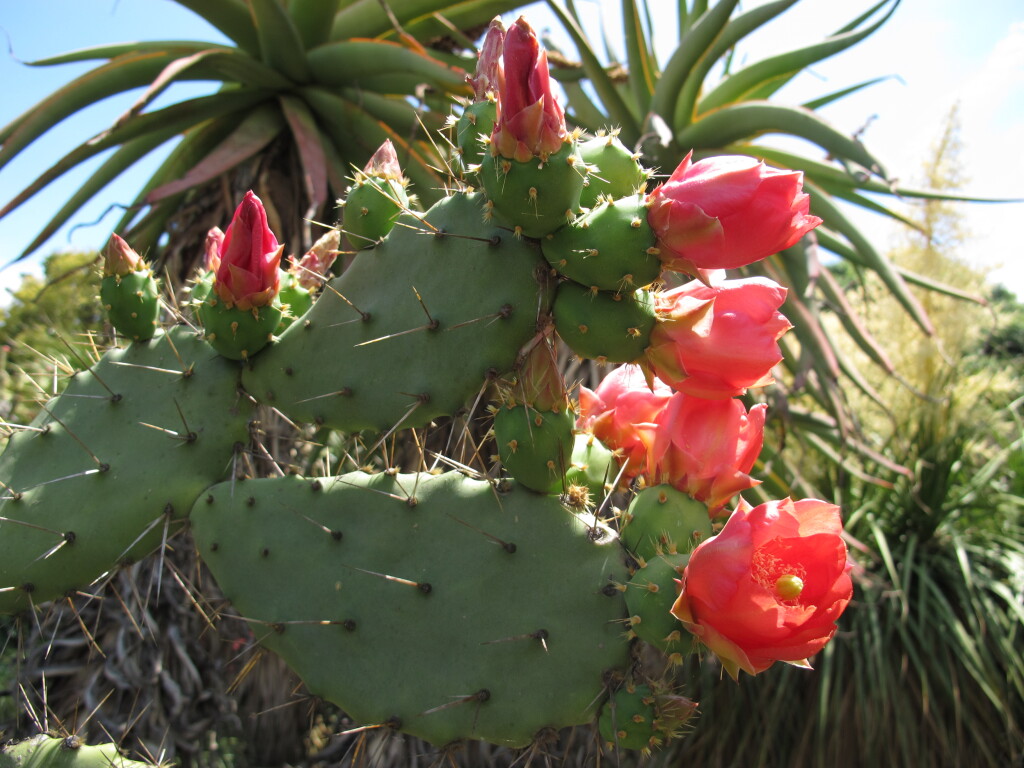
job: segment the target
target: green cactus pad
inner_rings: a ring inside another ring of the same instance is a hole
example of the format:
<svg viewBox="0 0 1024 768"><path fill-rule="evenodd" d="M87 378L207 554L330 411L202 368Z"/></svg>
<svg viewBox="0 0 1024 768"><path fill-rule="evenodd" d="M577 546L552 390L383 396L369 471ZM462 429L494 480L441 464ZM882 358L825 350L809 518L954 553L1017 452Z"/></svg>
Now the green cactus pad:
<svg viewBox="0 0 1024 768"><path fill-rule="evenodd" d="M592 501L596 504L600 503L609 493L618 473L618 467L613 454L606 446L591 433L579 433L574 436L574 445L569 468L566 479L568 483L588 487Z"/></svg>
<svg viewBox="0 0 1024 768"><path fill-rule="evenodd" d="M400 215L409 209L409 198L404 185L399 180L373 176L359 175L358 180L350 187L344 202L342 222L342 229L352 246L358 249L373 246L391 231Z"/></svg>
<svg viewBox="0 0 1024 768"><path fill-rule="evenodd" d="M581 205L586 208L593 208L598 202L599 197L621 198L643 192L649 174L640 164L638 158L626 148L614 133L606 133L581 142L579 146L580 153L590 170L587 181L581 196Z"/></svg>
<svg viewBox="0 0 1024 768"><path fill-rule="evenodd" d="M236 306L229 307L217 297L216 293L211 293L197 308L198 317L205 331L205 340L221 355L232 360L247 360L268 345L281 322L283 314L280 304L276 301L270 305L244 310Z"/></svg>
<svg viewBox="0 0 1024 768"><path fill-rule="evenodd" d="M556 497L539 496L509 483L504 489L451 472L439 475L355 474L312 480L288 477L219 484L196 503L191 519L198 550L235 608L250 621L259 641L282 656L306 682L312 693L336 703L362 725L389 724L440 746L460 739L479 739L513 747L527 746L538 731L592 721L603 697L605 671L624 668L628 661L624 600L614 585L626 581L619 544L594 542L589 526L563 508Z"/></svg>
<svg viewBox="0 0 1024 768"><path fill-rule="evenodd" d="M669 611L680 593L676 581L681 575L689 559L689 554L664 554L654 556L644 561L630 580L625 595L627 605L631 619L630 625L637 636L667 654L681 654L692 648L692 637Z"/></svg>
<svg viewBox="0 0 1024 768"><path fill-rule="evenodd" d="M297 422L315 422L347 431L423 426L436 417L456 413L478 395L488 380L513 368L519 348L535 334L537 313L548 306L547 291L537 280L546 272L537 247L483 221L483 198L477 195L455 195L438 202L421 221L409 214L379 247L362 252L342 276L326 284L313 308L252 362L252 369L243 373L243 385L258 399L273 405Z"/></svg>
<svg viewBox="0 0 1024 768"><path fill-rule="evenodd" d="M660 276L662 265L655 248L657 237L646 220L646 205L641 195L602 203L570 224L558 230L542 240L543 253L548 262L563 275L587 287L593 287L607 291L630 291L649 285Z"/></svg>
<svg viewBox="0 0 1024 768"><path fill-rule="evenodd" d="M540 238L567 224L579 210L579 198L586 175L585 165L577 150L575 142L567 142L559 151L551 155L545 163L538 159L522 162L485 153L479 174L482 183L499 221L529 237Z"/></svg>
<svg viewBox="0 0 1024 768"><path fill-rule="evenodd" d="M149 342L112 350L88 370L77 373L63 394L49 402L28 429L12 435L0 459L3 498L0 502L0 613L15 613L85 586L120 563L135 560L150 552L184 517L201 491L230 472L235 444L246 440L250 407L237 393L237 367L224 361L190 331L179 326Z"/></svg>
<svg viewBox="0 0 1024 768"><path fill-rule="evenodd" d="M622 541L632 552L643 558L649 559L660 553L689 552L702 541L711 536L712 528L706 505L669 485L658 485L643 489L633 499L624 517L621 532Z"/></svg>
<svg viewBox="0 0 1024 768"><path fill-rule="evenodd" d="M464 167L468 168L480 164L484 157L486 150L485 140L491 136L496 118L496 103L492 101L482 101L467 105L456 123L455 132L455 144Z"/></svg>
<svg viewBox="0 0 1024 768"><path fill-rule="evenodd" d="M494 430L501 460L506 471L522 485L540 493L562 493L566 487L566 472L571 462L574 440L573 433L575 417L571 411L542 412L524 404L508 408L501 408L495 415Z"/></svg>
<svg viewBox="0 0 1024 768"><path fill-rule="evenodd" d="M616 363L628 363L639 359L650 342L650 333L655 324L653 305L648 292L643 290L618 294L602 291L592 291L570 280L560 284L553 308L555 323L558 334L575 353L581 357Z"/></svg>
<svg viewBox="0 0 1024 768"><path fill-rule="evenodd" d="M159 286L149 270L132 272L125 275L111 275L103 278L100 290L100 298L109 320L118 333L131 340L144 341L151 339L157 331L159 310Z"/></svg>
<svg viewBox="0 0 1024 768"><path fill-rule="evenodd" d="M0 747L0 768L144 768L153 764L130 760L122 756L115 745L109 744L90 746L82 744L76 737L59 738L41 734L32 738Z"/></svg>

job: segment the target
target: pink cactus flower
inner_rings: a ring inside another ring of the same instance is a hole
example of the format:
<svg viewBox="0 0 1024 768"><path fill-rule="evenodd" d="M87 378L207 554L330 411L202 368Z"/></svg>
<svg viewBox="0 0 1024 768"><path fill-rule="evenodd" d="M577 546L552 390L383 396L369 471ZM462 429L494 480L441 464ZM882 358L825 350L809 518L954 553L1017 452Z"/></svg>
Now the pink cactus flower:
<svg viewBox="0 0 1024 768"><path fill-rule="evenodd" d="M667 483L708 505L709 511L713 516L738 493L761 483L748 475L762 449L766 404L755 405L748 411L739 399L707 400L676 392L655 419L654 442L649 447L646 477L650 484Z"/></svg>
<svg viewBox="0 0 1024 768"><path fill-rule="evenodd" d="M390 139L386 139L375 152L367 163L362 172L364 176L371 176L381 178L400 180L403 178L403 173L393 144Z"/></svg>
<svg viewBox="0 0 1024 768"><path fill-rule="evenodd" d="M220 264L220 252L225 235L221 229L215 226L210 229L207 234L205 239L204 258L204 266L207 272L216 272Z"/></svg>
<svg viewBox="0 0 1024 768"><path fill-rule="evenodd" d="M691 164L691 152L682 161L668 180L649 194L648 221L659 238L660 256L668 268L697 276L698 270L736 268L758 261L793 245L805 234L821 223L821 219L808 213L810 198L802 189L803 173L770 168L753 158L737 156L712 157Z"/></svg>
<svg viewBox="0 0 1024 768"><path fill-rule="evenodd" d="M576 428L591 432L608 447L619 454L621 464L626 465L621 478L626 482L644 472L648 466L648 447L654 444L658 417L672 397L672 390L655 378L651 389L646 382L643 371L637 365L623 365L615 369L601 381L596 391L581 386L579 395L580 415Z"/></svg>
<svg viewBox="0 0 1024 768"><path fill-rule="evenodd" d="M650 377L658 377L674 389L696 397L709 399L730 398L743 395L747 388L764 386L773 383L772 368L783 359L777 341L792 326L779 310L786 297L787 289L766 278L725 280L712 286L693 280L673 290L655 295L655 310L658 321L651 333L650 343L641 362Z"/></svg>
<svg viewBox="0 0 1024 768"><path fill-rule="evenodd" d="M239 205L224 236L220 251L220 263L215 273L214 288L217 295L228 307L236 306L243 311L269 305L279 293L279 264L284 250L268 227L266 212L260 199L250 190Z"/></svg>
<svg viewBox="0 0 1024 768"><path fill-rule="evenodd" d="M504 77L499 80L497 119L492 136L492 151L503 157L523 162L536 158L544 159L558 151L569 138L566 128L563 111L552 93L546 53L541 48L537 36L526 20L521 17L506 32L503 51Z"/></svg>
<svg viewBox="0 0 1024 768"><path fill-rule="evenodd" d="M496 17L490 24L480 48L475 75L466 77L474 89L475 100L479 103L495 97L501 86L503 75L502 57L504 40L506 31L500 17Z"/></svg>
<svg viewBox="0 0 1024 768"><path fill-rule="evenodd" d="M103 269L103 276L122 276L146 269L146 264L142 259L127 243L123 238L116 234L112 234L103 251L104 262Z"/></svg>
<svg viewBox="0 0 1024 768"><path fill-rule="evenodd" d="M778 661L809 667L808 658L820 651L836 633L836 622L853 596L839 507L814 499L795 501L787 500L768 502L754 508L742 500L719 534L702 542L692 553L680 584L681 591L670 612L722 661L724 669L735 679L741 669L754 676Z"/></svg>
<svg viewBox="0 0 1024 768"><path fill-rule="evenodd" d="M332 228L318 239L312 246L297 262L293 262L288 271L294 275L300 286L307 290L311 291L320 287L330 275L330 270L338 255L340 244L340 230Z"/></svg>

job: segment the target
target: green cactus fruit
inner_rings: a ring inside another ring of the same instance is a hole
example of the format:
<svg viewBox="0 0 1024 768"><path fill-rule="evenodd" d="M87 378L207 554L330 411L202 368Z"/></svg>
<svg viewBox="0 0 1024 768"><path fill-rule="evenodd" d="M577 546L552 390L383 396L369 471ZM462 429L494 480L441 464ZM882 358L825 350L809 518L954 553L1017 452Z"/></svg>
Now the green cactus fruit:
<svg viewBox="0 0 1024 768"><path fill-rule="evenodd" d="M679 735L683 724L693 715L697 706L693 701L664 690L660 686L638 685L627 685L614 693L604 707L599 720L599 730L603 739L610 748L636 750L648 754L653 750Z"/></svg>
<svg viewBox="0 0 1024 768"><path fill-rule="evenodd" d="M635 495L623 519L620 534L622 541L630 550L641 558L650 559L661 553L687 553L712 533L711 522L706 505L669 485L659 485L646 488Z"/></svg>
<svg viewBox="0 0 1024 768"><path fill-rule="evenodd" d="M625 597L630 616L630 627L637 636L670 656L674 662L681 662L683 654L692 647L692 639L688 632L683 631L680 622L669 612L680 592L677 583L689 559L689 554L662 554L643 561L639 566L627 586Z"/></svg>
<svg viewBox="0 0 1024 768"><path fill-rule="evenodd" d="M237 393L237 367L223 360L186 327L176 327L150 341L108 351L99 362L73 376L64 393L49 402L28 428L12 435L0 460L0 613L14 613L84 587L120 563L134 561L149 553L170 533L176 531L201 491L230 472L234 447L247 441L250 406Z"/></svg>
<svg viewBox="0 0 1024 768"><path fill-rule="evenodd" d="M521 484L539 493L562 493L567 487L566 474L571 462L574 440L573 433L575 418L571 411L539 411L527 405L518 405L511 407L501 407L495 415L494 432L502 464L507 472Z"/></svg>
<svg viewBox="0 0 1024 768"><path fill-rule="evenodd" d="M83 744L74 736L63 738L40 734L32 738L0 746L0 768L144 768L148 767L152 768L153 764L128 759L122 756L114 744L107 744L91 746Z"/></svg>
<svg viewBox="0 0 1024 768"><path fill-rule="evenodd" d="M526 747L540 730L591 722L603 697L606 672L623 669L629 663L629 644L622 631L626 605L618 586L628 578L617 543L591 536L592 527L566 510L555 496L539 496L510 482L497 485L456 474L354 474L312 480L287 477L218 484L196 503L190 519L197 547L227 598L251 624L260 642L283 657L306 682L311 692L340 706L350 717L367 726L387 724L441 746L463 739L478 739L512 747Z"/></svg>
<svg viewBox="0 0 1024 768"><path fill-rule="evenodd" d="M198 307L198 317L204 329L206 341L221 355L231 360L247 360L267 346L273 338L274 333L281 323L283 312L280 304L277 300L270 305L243 310L236 306L229 307L213 292Z"/></svg>
<svg viewBox="0 0 1024 768"><path fill-rule="evenodd" d="M452 415L476 399L488 381L512 369L520 348L535 334L538 311L546 311L550 300L544 281L547 270L536 246L483 221L483 196L456 194L440 201L420 219L410 214L378 247L360 253L342 276L327 283L310 311L253 361L252 370L243 371L243 385L254 397L278 408L295 422L312 422L347 431L423 426L439 416Z"/></svg>
<svg viewBox="0 0 1024 768"><path fill-rule="evenodd" d="M580 152L590 171L587 182L581 195L581 205L586 208L594 208L598 203L600 198L619 198L642 193L650 173L641 166L638 155L631 153L618 138L617 131L599 133L597 136L580 143Z"/></svg>
<svg viewBox="0 0 1024 768"><path fill-rule="evenodd" d="M661 273L662 263L657 254L655 234L647 222L644 196L635 195L615 200L605 201L578 218L571 224L561 228L542 240L543 253L548 262L561 274L585 286L607 291L623 292L646 286L655 281Z"/></svg>
<svg viewBox="0 0 1024 768"><path fill-rule="evenodd" d="M627 363L639 359L650 342L650 334L655 324L653 303L649 292L641 289L633 292L613 293L588 289L572 281L566 281L560 284L553 307L554 321L559 335L578 356L613 363Z"/></svg>
<svg viewBox="0 0 1024 768"><path fill-rule="evenodd" d="M215 275L213 271L206 270L197 273L192 284L189 288L189 304L195 310L208 299L212 292Z"/></svg>
<svg viewBox="0 0 1024 768"><path fill-rule="evenodd" d="M158 327L159 303L159 285L148 269L140 271L135 271L122 275L109 275L102 279L100 291L101 302L111 323L118 333L133 341L146 341L154 336Z"/></svg>
<svg viewBox="0 0 1024 768"><path fill-rule="evenodd" d="M579 210L579 198L586 174L585 164L579 154L575 142L566 142L561 149L546 160L536 159L523 162L485 153L479 175L488 198L499 221L528 237L541 238L569 222Z"/></svg>
<svg viewBox="0 0 1024 768"><path fill-rule="evenodd" d="M292 272L282 272L280 276L280 290L278 298L282 311L282 318L274 333L280 334L298 318L305 314L311 308L313 301L311 293L301 285L298 279Z"/></svg>
<svg viewBox="0 0 1024 768"><path fill-rule="evenodd" d="M591 500L597 505L609 494L615 481L618 469L613 453L591 433L579 433L574 436L574 442L570 465L566 477L568 484L586 487L589 491Z"/></svg>
<svg viewBox="0 0 1024 768"><path fill-rule="evenodd" d="M455 145L464 167L468 169L481 163L487 150L486 141L492 133L496 117L496 102L489 100L484 100L467 105L455 124Z"/></svg>
<svg viewBox="0 0 1024 768"><path fill-rule="evenodd" d="M400 215L409 210L410 201L406 188L406 180L358 174L356 180L349 189L343 205L342 228L352 246L358 249L373 246L391 231Z"/></svg>

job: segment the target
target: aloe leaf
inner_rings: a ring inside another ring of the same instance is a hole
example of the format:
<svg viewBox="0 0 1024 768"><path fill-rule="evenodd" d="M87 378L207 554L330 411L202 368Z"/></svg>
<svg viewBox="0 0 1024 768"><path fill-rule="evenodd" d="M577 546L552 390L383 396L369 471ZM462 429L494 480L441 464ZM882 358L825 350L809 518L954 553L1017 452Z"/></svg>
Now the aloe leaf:
<svg viewBox="0 0 1024 768"><path fill-rule="evenodd" d="M822 182L810 175L811 180L834 197L854 204L861 208L881 215L899 222L911 229L921 231L921 225L897 211L877 201L860 194L849 187L844 185L834 185L827 182Z"/></svg>
<svg viewBox="0 0 1024 768"><path fill-rule="evenodd" d="M128 54L165 54L177 57L215 48L227 51L238 50L231 47L210 42L191 40L187 41L140 41L94 46L76 50L41 59L24 62L26 66L39 67L103 59L111 59Z"/></svg>
<svg viewBox="0 0 1024 768"><path fill-rule="evenodd" d="M748 11L730 20L708 49L695 63L687 77L678 97L673 117L673 125L677 131L692 121L696 113L695 104L705 86L708 75L713 67L745 37L792 6L798 0L776 0Z"/></svg>
<svg viewBox="0 0 1024 768"><path fill-rule="evenodd" d="M799 72L817 62L832 56L856 44L874 32L886 22L896 7L895 3L888 13L871 26L856 32L849 32L829 38L821 42L764 59L730 75L700 101L698 108L699 113L710 111L749 98L751 93L767 82L772 82L774 91L788 82Z"/></svg>
<svg viewBox="0 0 1024 768"><path fill-rule="evenodd" d="M713 44L728 22L739 0L722 0L711 10L702 14L687 32L665 66L651 101L651 111L658 115L667 122L674 119L678 98L698 61Z"/></svg>
<svg viewBox="0 0 1024 768"><path fill-rule="evenodd" d="M84 182L49 221L22 253L22 257L34 251L53 235L62 225L110 182L129 168L137 161L176 135L176 130L156 131L126 142L120 147L96 170Z"/></svg>
<svg viewBox="0 0 1024 768"><path fill-rule="evenodd" d="M314 79L318 84L329 86L361 86L366 79L387 74L413 74L421 82L428 83L446 92L461 94L470 93L465 81L466 71L448 66L402 44L387 41L350 40L323 45L308 52L309 65Z"/></svg>
<svg viewBox="0 0 1024 768"><path fill-rule="evenodd" d="M404 0L386 5L378 0L358 0L347 4L335 15L330 34L330 40L338 41L349 38L376 37L395 32L392 17L405 31L419 39L444 33L443 27L436 19L436 15L443 14L450 23L460 29L466 29L487 23L495 16L515 8L520 4L512 0L464 0L455 4L448 0Z"/></svg>
<svg viewBox="0 0 1024 768"><path fill-rule="evenodd" d="M291 0L288 6L288 12L297 30L303 46L307 50L322 44L329 40L331 26L335 15L339 9L339 0Z"/></svg>
<svg viewBox="0 0 1024 768"><path fill-rule="evenodd" d="M881 76L844 88L834 92L803 103L802 106L806 109L814 111L855 93L859 91L890 79L890 76Z"/></svg>
<svg viewBox="0 0 1024 768"><path fill-rule="evenodd" d="M844 292L828 269L823 269L819 276L818 285L831 310L835 315L851 338L866 355L890 375L895 374L895 368L887 354L864 325L859 316L853 309L847 300Z"/></svg>
<svg viewBox="0 0 1024 768"><path fill-rule="evenodd" d="M194 167L228 136L237 126L240 118L233 114L228 114L196 124L185 130L181 139L157 169L146 181L113 230L122 233L127 233L142 209L146 207L145 199L149 192L163 184L181 177ZM165 199L159 205L166 206L179 197Z"/></svg>
<svg viewBox="0 0 1024 768"><path fill-rule="evenodd" d="M390 96L343 87L339 92L344 98L360 104L364 110L375 118L383 121L397 131L409 137L421 135L429 141L429 133L441 130L447 121L441 112L418 109L405 98Z"/></svg>
<svg viewBox="0 0 1024 768"><path fill-rule="evenodd" d="M295 142L300 159L303 183L313 211L318 210L327 199L327 163L321 140L321 133L311 112L305 103L295 96L279 96L279 102Z"/></svg>
<svg viewBox="0 0 1024 768"><path fill-rule="evenodd" d="M880 163L856 140L836 130L814 113L803 108L764 102L746 102L726 106L701 116L698 120L677 133L676 140L682 148L718 148L734 142L744 141L768 133L784 133L803 138L821 147L832 155L850 160L863 166L884 179L885 173Z"/></svg>
<svg viewBox="0 0 1024 768"><path fill-rule="evenodd" d="M258 106L238 121L237 127L219 145L181 176L150 191L145 197L144 203L151 205L198 185L210 181L257 153L271 142L282 130L284 123L279 109L272 102Z"/></svg>
<svg viewBox="0 0 1024 768"><path fill-rule="evenodd" d="M173 127L180 130L212 117L243 109L264 98L266 94L256 91L233 91L200 97L175 104L160 110L135 116L118 126L98 135L72 150L23 190L0 211L0 218L4 217L55 179L85 160L106 149L155 130L159 131Z"/></svg>
<svg viewBox="0 0 1024 768"><path fill-rule="evenodd" d="M308 82L310 74L301 37L299 32L285 8L278 0L247 0L255 25L261 49L261 59L293 82L298 83Z"/></svg>
<svg viewBox="0 0 1024 768"><path fill-rule="evenodd" d="M879 254L860 230L845 215L825 192L805 179L805 187L811 194L811 212L823 219L826 226L842 234L860 257L863 264L877 273L892 294L924 332L930 336L934 336L934 328L925 311L917 299L909 290L903 278L891 263Z"/></svg>
<svg viewBox="0 0 1024 768"><path fill-rule="evenodd" d="M620 128L622 141L628 146L634 145L640 139L640 125L636 115L616 88L615 84L592 49L577 22L557 0L547 0L547 4L559 19L575 45L581 58L583 68L607 111L610 120Z"/></svg>
<svg viewBox="0 0 1024 768"><path fill-rule="evenodd" d="M0 132L3 137L3 146L0 150L0 169L26 146L52 127L77 111L116 93L144 86L153 80L174 57L164 53L148 53L141 55L126 55L93 69L60 88L24 113Z"/></svg>
<svg viewBox="0 0 1024 768"><path fill-rule="evenodd" d="M261 54L259 37L247 4L242 0L173 0L195 13L213 26L251 55L258 58Z"/></svg>
<svg viewBox="0 0 1024 768"><path fill-rule="evenodd" d="M639 114L646 114L654 90L657 77L657 63L646 35L636 0L621 0L630 86L634 103L637 105Z"/></svg>

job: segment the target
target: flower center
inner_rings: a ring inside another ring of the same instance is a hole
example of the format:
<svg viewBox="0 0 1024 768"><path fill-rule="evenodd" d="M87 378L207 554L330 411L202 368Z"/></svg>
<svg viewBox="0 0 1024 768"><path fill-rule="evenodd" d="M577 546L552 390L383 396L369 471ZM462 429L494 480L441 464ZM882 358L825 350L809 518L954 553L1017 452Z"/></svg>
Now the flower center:
<svg viewBox="0 0 1024 768"><path fill-rule="evenodd" d="M803 579L794 574L786 574L779 577L775 583L775 591L777 595L781 600L788 601L797 599L803 591L804 585Z"/></svg>

